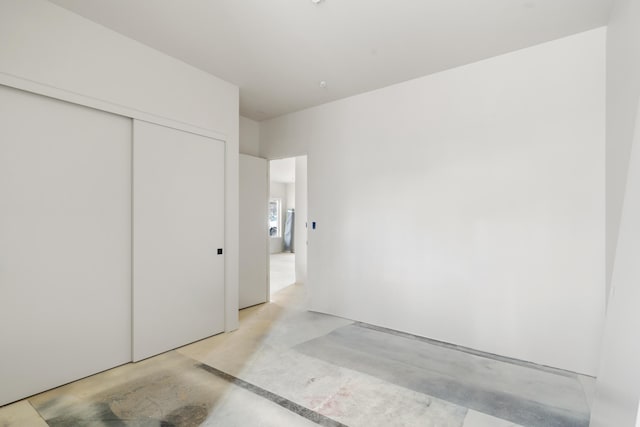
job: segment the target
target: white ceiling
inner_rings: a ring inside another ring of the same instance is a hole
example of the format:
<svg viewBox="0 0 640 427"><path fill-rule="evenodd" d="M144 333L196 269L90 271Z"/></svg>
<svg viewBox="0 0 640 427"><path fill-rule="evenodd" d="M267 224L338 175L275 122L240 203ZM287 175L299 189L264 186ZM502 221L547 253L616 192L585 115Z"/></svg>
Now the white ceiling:
<svg viewBox="0 0 640 427"><path fill-rule="evenodd" d="M286 158L284 159L274 160L270 161L270 181L274 182L287 183L295 183L295 158Z"/></svg>
<svg viewBox="0 0 640 427"><path fill-rule="evenodd" d="M52 0L51 1L103 25L239 86L241 114L255 120L262 120L374 89L605 25L612 0L325 0L316 6L311 0ZM328 82L325 89L318 87L321 80Z"/></svg>

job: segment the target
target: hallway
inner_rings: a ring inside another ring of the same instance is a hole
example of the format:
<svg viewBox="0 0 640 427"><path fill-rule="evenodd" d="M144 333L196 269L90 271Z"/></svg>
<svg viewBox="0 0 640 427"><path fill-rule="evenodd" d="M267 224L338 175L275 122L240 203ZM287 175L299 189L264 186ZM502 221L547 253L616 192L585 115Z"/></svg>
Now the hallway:
<svg viewBox="0 0 640 427"><path fill-rule="evenodd" d="M221 334L141 362L122 366L67 385L0 409L0 425L4 427L29 426L303 426L376 426L499 427L516 426L545 427L587 427L589 417L589 405L594 379L516 361L498 360L476 352L360 323L304 310L306 295L303 285L292 285L273 295L273 302L241 310L241 328L235 332Z"/></svg>
<svg viewBox="0 0 640 427"><path fill-rule="evenodd" d="M282 252L278 253L270 254L270 294L273 295L288 286L296 282L295 273L295 253Z"/></svg>

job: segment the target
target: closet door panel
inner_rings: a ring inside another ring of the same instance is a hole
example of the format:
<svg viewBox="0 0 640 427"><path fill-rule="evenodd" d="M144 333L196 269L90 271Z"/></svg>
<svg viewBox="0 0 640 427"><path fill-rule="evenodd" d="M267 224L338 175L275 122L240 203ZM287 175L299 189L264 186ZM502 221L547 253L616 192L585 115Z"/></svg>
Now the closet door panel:
<svg viewBox="0 0 640 427"><path fill-rule="evenodd" d="M6 87L0 85L0 341L2 345L0 369L0 405L28 396L127 362L131 360L131 120L126 118Z"/></svg>
<svg viewBox="0 0 640 427"><path fill-rule="evenodd" d="M134 176L133 305L133 360L137 361L224 331L224 253L218 255L218 249L223 249L224 237L224 143L210 138L136 120L134 124Z"/></svg>

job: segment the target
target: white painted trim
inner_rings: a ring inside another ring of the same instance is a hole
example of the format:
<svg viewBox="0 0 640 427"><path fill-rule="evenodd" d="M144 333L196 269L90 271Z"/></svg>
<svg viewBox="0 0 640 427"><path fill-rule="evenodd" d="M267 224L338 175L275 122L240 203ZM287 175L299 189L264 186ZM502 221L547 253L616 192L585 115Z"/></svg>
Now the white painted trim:
<svg viewBox="0 0 640 427"><path fill-rule="evenodd" d="M10 87L60 100L119 115L184 131L222 141L228 140L225 134L161 116L114 103L52 86L27 79L3 72L0 72L0 85L4 85Z"/></svg>

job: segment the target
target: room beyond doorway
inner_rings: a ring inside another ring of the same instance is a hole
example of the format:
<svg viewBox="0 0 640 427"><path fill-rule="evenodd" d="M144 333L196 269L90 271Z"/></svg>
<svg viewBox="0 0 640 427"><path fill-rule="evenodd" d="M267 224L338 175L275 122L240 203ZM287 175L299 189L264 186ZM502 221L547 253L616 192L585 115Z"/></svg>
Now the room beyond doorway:
<svg viewBox="0 0 640 427"><path fill-rule="evenodd" d="M270 254L270 291L271 295L296 282L295 271L295 253L282 252L278 253Z"/></svg>
<svg viewBox="0 0 640 427"><path fill-rule="evenodd" d="M270 161L269 168L270 173L268 217L268 228L270 260L270 295L296 282L302 283L306 274L306 247L307 243L306 234L306 156L274 160Z"/></svg>

